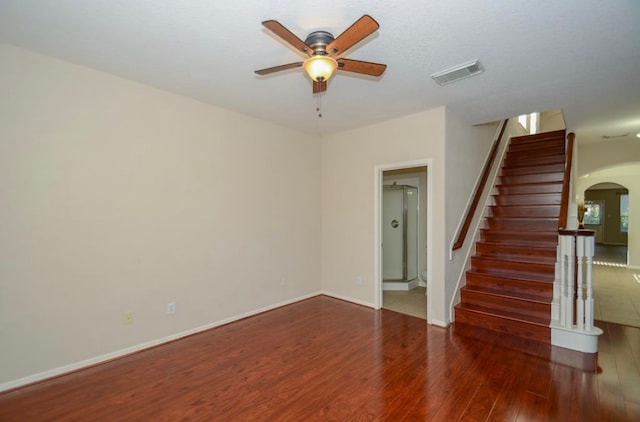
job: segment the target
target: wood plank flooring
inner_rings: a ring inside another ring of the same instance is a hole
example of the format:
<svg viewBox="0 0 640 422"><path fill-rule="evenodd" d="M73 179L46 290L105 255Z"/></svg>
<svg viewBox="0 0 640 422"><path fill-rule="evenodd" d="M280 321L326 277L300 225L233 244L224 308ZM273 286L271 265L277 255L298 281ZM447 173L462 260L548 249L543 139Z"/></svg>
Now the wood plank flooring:
<svg viewBox="0 0 640 422"><path fill-rule="evenodd" d="M90 368L0 395L0 421L169 421L184 420L221 421L456 421L635 421L640 420L640 329L605 323L598 324L605 332L601 339L597 371L585 371L554 363L549 357L554 354L548 345L525 345L525 352L516 345L497 345L472 335L462 327L440 328L426 325L424 320L387 310L377 311L324 296L316 297Z"/></svg>

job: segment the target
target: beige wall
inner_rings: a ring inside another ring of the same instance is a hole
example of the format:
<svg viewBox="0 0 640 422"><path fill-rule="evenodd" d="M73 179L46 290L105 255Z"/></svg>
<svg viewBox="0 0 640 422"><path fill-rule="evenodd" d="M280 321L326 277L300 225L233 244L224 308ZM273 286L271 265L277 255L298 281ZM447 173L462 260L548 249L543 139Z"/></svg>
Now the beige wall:
<svg viewBox="0 0 640 422"><path fill-rule="evenodd" d="M0 44L0 193L0 339L0 390L95 361L323 291L371 306L375 299L375 168L396 163L429 163L430 267L431 314L434 323L446 324L452 287L447 259L450 237L480 164L484 129L469 128L442 107L320 139L92 70ZM166 304L173 300L178 305L175 316L166 316ZM123 313L134 312L133 324L123 324ZM469 166L462 171L445 170L445 164ZM456 197L445 201L445 187L452 188ZM476 154L469 161L460 155Z"/></svg>
<svg viewBox="0 0 640 422"><path fill-rule="evenodd" d="M445 316L443 287L444 273L444 200L444 107L431 110L354 130L326 136L322 140L322 286L325 291L336 296L348 298L370 305L374 305L377 280L374 279L375 259L377 252L375 241L376 228L374 218L377 205L375 201L375 188L376 166L407 162L432 158L431 173L431 204L429 208L434 226L430 228L430 236L433 242L431 274L432 313L436 321ZM362 277L363 285L358 285L355 281L358 276Z"/></svg>
<svg viewBox="0 0 640 422"><path fill-rule="evenodd" d="M576 183L576 199L579 203L584 197L584 192L590 187L602 183L615 183L629 189L629 230L627 235L628 255L628 266L640 270L640 219L640 174L639 170L640 144L637 139L632 139L585 145L578 147L578 171Z"/></svg>
<svg viewBox="0 0 640 422"><path fill-rule="evenodd" d="M193 329L320 291L320 150L318 141L310 136L91 70L0 44L0 194L0 385ZM167 302L176 301L177 311L173 317L165 314ZM123 312L134 312L134 324L123 325Z"/></svg>
<svg viewBox="0 0 640 422"><path fill-rule="evenodd" d="M577 172L579 177L583 177L586 174L599 170L617 166L627 163L636 163L640 162L640 142L637 138L633 137L628 140L613 140L606 142L584 145L580 145L578 149L578 168ZM577 134L575 139L579 139L579 134Z"/></svg>
<svg viewBox="0 0 640 422"><path fill-rule="evenodd" d="M560 130L564 130L566 127L564 120L563 114L561 110L551 110L549 111L541 112L539 125L540 132L547 132Z"/></svg>
<svg viewBox="0 0 640 422"><path fill-rule="evenodd" d="M468 204L474 192L475 183L482 171L483 166L496 134L497 124L474 126L469 125L452 112L448 110L446 114L445 172L446 206L446 242L443 246L446 251L447 260L445 277L446 281L445 293L448 307L457 293L456 286L463 284L464 271L467 265L467 257L469 250L473 245L474 233L470 230L461 249L454 252L449 261L449 256L453 240L461 223ZM447 310L448 321L453 319L452 309ZM478 210L482 212L482 205Z"/></svg>

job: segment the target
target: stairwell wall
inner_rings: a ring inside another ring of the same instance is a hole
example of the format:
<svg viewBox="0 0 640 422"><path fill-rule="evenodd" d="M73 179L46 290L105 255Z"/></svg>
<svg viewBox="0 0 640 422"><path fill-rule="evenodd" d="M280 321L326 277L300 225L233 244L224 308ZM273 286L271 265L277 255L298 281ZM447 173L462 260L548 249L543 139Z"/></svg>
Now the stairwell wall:
<svg viewBox="0 0 640 422"><path fill-rule="evenodd" d="M470 125L450 110L447 110L445 128L446 132L445 153L445 188L446 192L445 203L445 246L448 256L451 245L474 191L474 187L482 172L483 166L499 127L498 123L474 126ZM448 306L458 293L458 287L461 274L467 265L466 257L476 234L470 231L467 235L464 246L452 255L452 259L447 259L445 266L445 293ZM448 309L448 323L453 321L452 311ZM484 207L481 203L476 211L481 214Z"/></svg>
<svg viewBox="0 0 640 422"><path fill-rule="evenodd" d="M460 302L460 288L465 285L465 272L470 266L470 257L473 252L477 235L477 229L481 228L481 222L493 188L494 177L499 174L503 153L508 145L508 140L512 137L526 135L524 128L519 124L515 118L510 119L505 129L502 144L478 207L462 247L455 251L450 251L454 239L457 235L466 211L473 198L476 183L481 176L482 169L487 158L493 141L498 134L499 124L478 126L474 127L467 125L450 112L447 116L447 182L447 238L449 242L446 247L450 254L450 258L446 266L446 288L449 305L448 313L450 322L454 321L454 306ZM466 151L473 151L475 157L465 156ZM464 168L461 175L454 170ZM475 168L475 173L468 169ZM469 145L465 143L476 140Z"/></svg>

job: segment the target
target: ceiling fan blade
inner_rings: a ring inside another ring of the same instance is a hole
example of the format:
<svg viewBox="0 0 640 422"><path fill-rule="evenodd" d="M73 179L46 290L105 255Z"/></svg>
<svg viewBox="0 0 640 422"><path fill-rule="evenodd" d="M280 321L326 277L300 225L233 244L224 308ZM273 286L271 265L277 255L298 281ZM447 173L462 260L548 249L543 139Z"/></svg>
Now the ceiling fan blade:
<svg viewBox="0 0 640 422"><path fill-rule="evenodd" d="M257 70L255 72L256 74L261 75L265 75L285 70L300 67L303 65L303 62L294 62L296 63L291 63L263 69Z"/></svg>
<svg viewBox="0 0 640 422"><path fill-rule="evenodd" d="M332 56L344 53L348 49L374 32L379 28L379 24L369 15L364 15L348 28L325 48L327 53Z"/></svg>
<svg viewBox="0 0 640 422"><path fill-rule="evenodd" d="M318 81L313 81L313 92L314 94L326 91L327 89L327 81L317 82Z"/></svg>
<svg viewBox="0 0 640 422"><path fill-rule="evenodd" d="M374 76L381 76L385 72L387 65L383 64L376 63L349 59L338 59L338 70L346 71Z"/></svg>
<svg viewBox="0 0 640 422"><path fill-rule="evenodd" d="M295 49L301 52L310 56L315 52L308 46L299 38L276 20L268 20L262 22L262 25L278 36L289 44Z"/></svg>

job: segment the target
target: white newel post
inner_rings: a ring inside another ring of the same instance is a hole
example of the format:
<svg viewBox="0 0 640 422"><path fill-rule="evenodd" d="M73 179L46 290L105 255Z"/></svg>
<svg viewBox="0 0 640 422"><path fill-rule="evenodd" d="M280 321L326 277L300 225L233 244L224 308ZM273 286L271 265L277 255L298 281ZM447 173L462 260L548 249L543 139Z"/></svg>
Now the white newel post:
<svg viewBox="0 0 640 422"><path fill-rule="evenodd" d="M563 347L588 353L597 353L597 336L601 335L603 331L594 325L593 270L594 232L589 230L566 230L560 229L559 236L556 270L556 278L554 282L554 296L552 306L551 324L552 332L552 344Z"/></svg>

